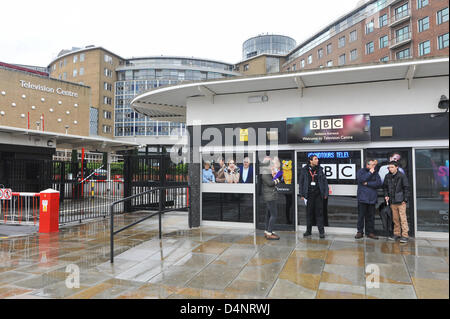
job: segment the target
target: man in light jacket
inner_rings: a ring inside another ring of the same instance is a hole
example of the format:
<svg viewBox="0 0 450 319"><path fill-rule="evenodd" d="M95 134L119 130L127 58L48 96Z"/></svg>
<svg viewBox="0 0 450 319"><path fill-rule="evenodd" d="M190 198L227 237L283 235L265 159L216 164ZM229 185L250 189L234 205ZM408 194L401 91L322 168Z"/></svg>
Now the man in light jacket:
<svg viewBox="0 0 450 319"><path fill-rule="evenodd" d="M364 234L364 229L365 227L367 237L373 239L379 239L374 233L375 206L377 202L377 188L381 188L382 184L379 174L375 170L376 162L370 158L365 161L365 167L360 169L357 173L357 179L358 187L357 191L358 211L357 233L355 237L357 239L363 238Z"/></svg>

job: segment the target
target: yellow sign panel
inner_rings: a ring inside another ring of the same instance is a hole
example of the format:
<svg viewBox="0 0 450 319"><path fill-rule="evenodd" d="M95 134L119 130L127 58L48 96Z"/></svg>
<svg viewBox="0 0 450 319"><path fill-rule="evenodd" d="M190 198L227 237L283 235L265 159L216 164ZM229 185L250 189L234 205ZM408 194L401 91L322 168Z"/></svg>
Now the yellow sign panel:
<svg viewBox="0 0 450 319"><path fill-rule="evenodd" d="M248 142L248 129L240 129L240 141Z"/></svg>

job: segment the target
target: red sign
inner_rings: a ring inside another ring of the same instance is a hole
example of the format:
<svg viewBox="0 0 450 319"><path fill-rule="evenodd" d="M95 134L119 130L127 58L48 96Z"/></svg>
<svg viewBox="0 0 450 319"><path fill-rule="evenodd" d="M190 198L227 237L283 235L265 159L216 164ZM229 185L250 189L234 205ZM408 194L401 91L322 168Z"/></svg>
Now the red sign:
<svg viewBox="0 0 450 319"><path fill-rule="evenodd" d="M12 190L10 189L0 189L0 200L11 200L12 196Z"/></svg>

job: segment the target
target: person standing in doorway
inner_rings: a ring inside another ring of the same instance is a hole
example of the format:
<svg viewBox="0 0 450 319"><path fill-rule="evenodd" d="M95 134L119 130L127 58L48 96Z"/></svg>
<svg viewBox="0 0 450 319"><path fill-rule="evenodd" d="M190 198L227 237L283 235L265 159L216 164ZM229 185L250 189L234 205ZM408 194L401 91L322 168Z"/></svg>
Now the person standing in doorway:
<svg viewBox="0 0 450 319"><path fill-rule="evenodd" d="M394 240L400 239L400 243L407 243L409 238L409 228L406 213L406 206L409 196L409 183L406 175L399 171L399 166L397 161L391 161L388 166L389 171L384 180L383 186L386 202L390 202L393 217L394 227L394 237L390 237L389 239Z"/></svg>
<svg viewBox="0 0 450 319"><path fill-rule="evenodd" d="M305 201L306 198L306 211L307 229L303 236L306 237L311 236L313 220L315 218L319 232L320 238L325 238L323 210L324 200L328 198L329 191L328 184L323 168L319 166L319 158L315 155L311 155L308 159L308 164L304 166L301 170L299 184L299 191L301 199Z"/></svg>
<svg viewBox="0 0 450 319"><path fill-rule="evenodd" d="M365 161L365 168L361 168L357 173L357 179L358 187L357 191L358 211L357 233L355 237L357 239L363 238L364 234L364 229L365 227L367 237L373 239L379 239L374 233L375 213L375 206L377 202L377 188L381 188L382 184L379 174L375 170L376 162L370 158Z"/></svg>
<svg viewBox="0 0 450 319"><path fill-rule="evenodd" d="M277 178L274 179L276 173L274 169L274 164L270 157L266 157L261 165L262 192L264 202L266 203L265 231L265 238L269 240L279 240L279 236L273 232L273 228L278 214L277 199L277 193L275 190L275 185L279 184L280 180Z"/></svg>

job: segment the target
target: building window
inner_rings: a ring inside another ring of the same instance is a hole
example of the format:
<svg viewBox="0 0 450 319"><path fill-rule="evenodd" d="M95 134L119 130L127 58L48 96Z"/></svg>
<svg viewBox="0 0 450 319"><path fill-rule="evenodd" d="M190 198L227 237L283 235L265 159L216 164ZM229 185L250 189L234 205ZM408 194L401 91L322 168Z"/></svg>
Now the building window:
<svg viewBox="0 0 450 319"><path fill-rule="evenodd" d="M63 65L66 66L67 64L67 59L65 58L63 62Z"/></svg>
<svg viewBox="0 0 450 319"><path fill-rule="evenodd" d="M312 55L309 55L307 59L308 63L308 64L312 64Z"/></svg>
<svg viewBox="0 0 450 319"><path fill-rule="evenodd" d="M105 54L104 56L104 60L106 63L113 64L113 60L111 56Z"/></svg>
<svg viewBox="0 0 450 319"><path fill-rule="evenodd" d="M428 40L419 44L419 56L422 56L430 53L430 41Z"/></svg>
<svg viewBox="0 0 450 319"><path fill-rule="evenodd" d="M305 66L305 61L303 58L301 61L301 67L304 68Z"/></svg>
<svg viewBox="0 0 450 319"><path fill-rule="evenodd" d="M449 33L447 33L440 36L438 36L438 49L443 49L448 47L449 45Z"/></svg>
<svg viewBox="0 0 450 319"><path fill-rule="evenodd" d="M77 69L74 69L73 72L73 77L77 77Z"/></svg>
<svg viewBox="0 0 450 319"><path fill-rule="evenodd" d="M420 9L428 5L429 4L429 0L417 0L417 9Z"/></svg>
<svg viewBox="0 0 450 319"><path fill-rule="evenodd" d="M82 75L84 75L84 67L80 67L79 73L80 77Z"/></svg>
<svg viewBox="0 0 450 319"><path fill-rule="evenodd" d="M350 51L350 60L352 61L356 60L358 55L357 54L357 49L353 49L355 50Z"/></svg>
<svg viewBox="0 0 450 319"><path fill-rule="evenodd" d="M53 71L57 70L56 69L56 62L53 66Z"/></svg>
<svg viewBox="0 0 450 319"><path fill-rule="evenodd" d="M327 45L327 55L331 54L332 52L332 44L331 43Z"/></svg>
<svg viewBox="0 0 450 319"><path fill-rule="evenodd" d="M111 126L107 125L103 125L103 133L111 133Z"/></svg>
<svg viewBox="0 0 450 319"><path fill-rule="evenodd" d="M73 63L76 63L78 59L78 57L79 56L75 55L73 57Z"/></svg>
<svg viewBox="0 0 450 319"><path fill-rule="evenodd" d="M108 83L109 82L104 82L104 90L108 91L112 91L112 84Z"/></svg>
<svg viewBox="0 0 450 319"><path fill-rule="evenodd" d="M63 66L63 61L61 59L60 64L60 68L64 67Z"/></svg>
<svg viewBox="0 0 450 319"><path fill-rule="evenodd" d="M105 119L112 119L112 112L108 111L103 111L104 120Z"/></svg>
<svg viewBox="0 0 450 319"><path fill-rule="evenodd" d="M66 80L67 78L67 72L64 72L63 75L63 80Z"/></svg>
<svg viewBox="0 0 450 319"><path fill-rule="evenodd" d="M346 58L344 53L343 55L339 56L339 65L344 65L346 62Z"/></svg>
<svg viewBox="0 0 450 319"><path fill-rule="evenodd" d="M389 57L387 56L386 56L382 58L381 57L380 62L388 62L389 61Z"/></svg>
<svg viewBox="0 0 450 319"><path fill-rule="evenodd" d="M293 64L293 71L297 70L296 69L296 64Z"/></svg>
<svg viewBox="0 0 450 319"><path fill-rule="evenodd" d="M365 29L366 34L368 34L374 31L374 22L372 21L368 23L367 22Z"/></svg>
<svg viewBox="0 0 450 319"><path fill-rule="evenodd" d="M249 69L249 64L245 64L243 67L243 69L244 71L248 71Z"/></svg>
<svg viewBox="0 0 450 319"><path fill-rule="evenodd" d="M372 41L366 44L366 54L370 54L374 52L374 42Z"/></svg>
<svg viewBox="0 0 450 319"><path fill-rule="evenodd" d="M107 68L105 68L104 71L105 76L110 77L112 77L112 71Z"/></svg>
<svg viewBox="0 0 450 319"><path fill-rule="evenodd" d="M80 56L80 62L84 62L85 58L85 53L81 53Z"/></svg>
<svg viewBox="0 0 450 319"><path fill-rule="evenodd" d="M438 25L448 21L448 7L437 12L437 23Z"/></svg>
<svg viewBox="0 0 450 319"><path fill-rule="evenodd" d="M345 36L341 37L340 37L338 41L338 47L341 48L345 46Z"/></svg>
<svg viewBox="0 0 450 319"><path fill-rule="evenodd" d="M321 47L318 51L318 59L321 59L323 56L323 50Z"/></svg>
<svg viewBox="0 0 450 319"><path fill-rule="evenodd" d="M357 31L355 30L351 32L350 31L349 42L353 42L357 40Z"/></svg>
<svg viewBox="0 0 450 319"><path fill-rule="evenodd" d="M409 14L408 3L405 3L405 4L395 9L395 20L398 20L402 18L407 16Z"/></svg>
<svg viewBox="0 0 450 319"><path fill-rule="evenodd" d="M401 41L407 40L411 37L410 36L409 26L405 26L405 27L395 31L396 37L396 43L403 42Z"/></svg>
<svg viewBox="0 0 450 319"><path fill-rule="evenodd" d="M422 32L429 29L429 17L425 17L425 18L418 20L418 31L421 32Z"/></svg>
<svg viewBox="0 0 450 319"><path fill-rule="evenodd" d="M333 66L333 61L331 60L327 62L327 66L329 67Z"/></svg>
<svg viewBox="0 0 450 319"><path fill-rule="evenodd" d="M397 60L405 59L410 58L410 48L406 48L408 49L405 49L396 53L396 56Z"/></svg>
<svg viewBox="0 0 450 319"><path fill-rule="evenodd" d="M104 96L104 104L108 105L112 105L112 99L109 97Z"/></svg>
<svg viewBox="0 0 450 319"><path fill-rule="evenodd" d="M382 48L384 48L388 46L388 36L386 35L382 37L380 37L379 42L379 46L380 50Z"/></svg>
<svg viewBox="0 0 450 319"><path fill-rule="evenodd" d="M388 23L388 18L387 14L385 14L379 17L379 27L382 28L382 27L387 25Z"/></svg>

